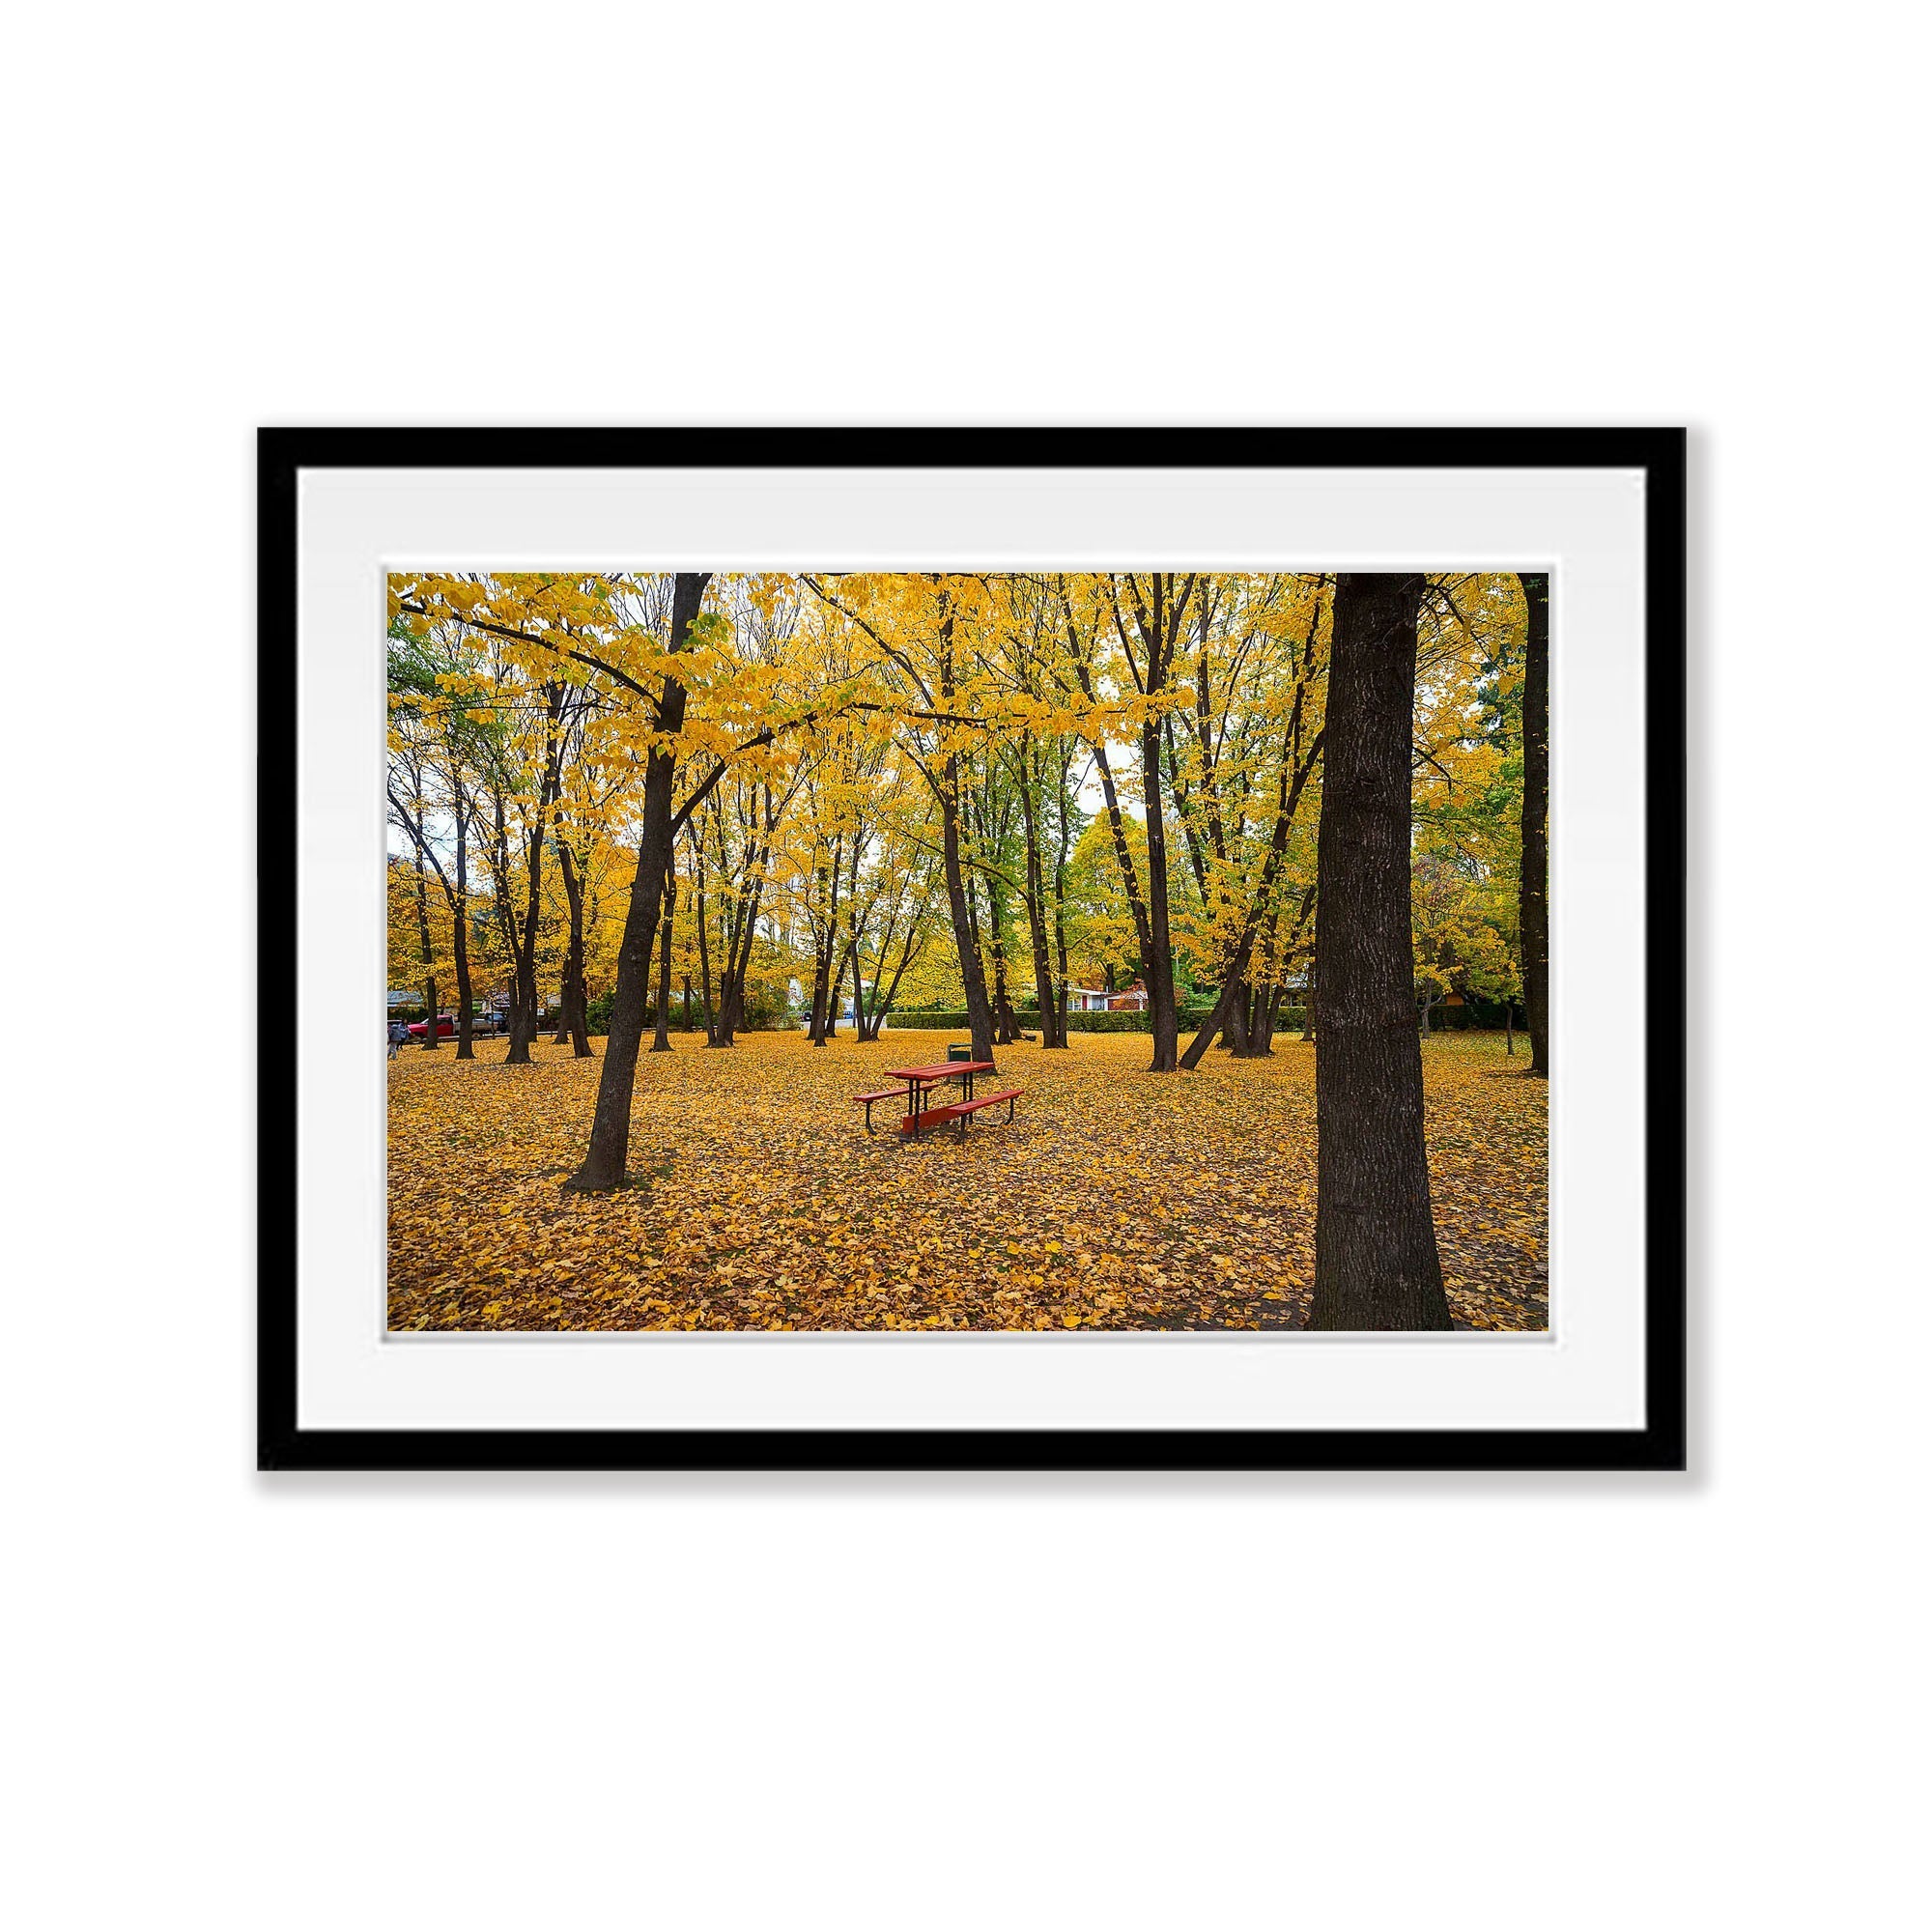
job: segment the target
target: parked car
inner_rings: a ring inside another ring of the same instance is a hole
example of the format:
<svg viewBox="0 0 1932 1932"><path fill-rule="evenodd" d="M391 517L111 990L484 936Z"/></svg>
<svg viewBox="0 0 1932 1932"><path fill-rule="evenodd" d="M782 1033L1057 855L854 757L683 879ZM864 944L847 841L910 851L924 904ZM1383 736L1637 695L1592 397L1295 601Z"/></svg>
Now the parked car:
<svg viewBox="0 0 1932 1932"><path fill-rule="evenodd" d="M471 1031L473 1037L494 1037L508 1033L507 1016L493 1009L479 1009L472 1012ZM457 1017L454 1012L445 1011L438 1015L438 1039L452 1038L458 1033ZM409 1032L412 1039L423 1042L427 1037L427 1022L419 1020L410 1025Z"/></svg>

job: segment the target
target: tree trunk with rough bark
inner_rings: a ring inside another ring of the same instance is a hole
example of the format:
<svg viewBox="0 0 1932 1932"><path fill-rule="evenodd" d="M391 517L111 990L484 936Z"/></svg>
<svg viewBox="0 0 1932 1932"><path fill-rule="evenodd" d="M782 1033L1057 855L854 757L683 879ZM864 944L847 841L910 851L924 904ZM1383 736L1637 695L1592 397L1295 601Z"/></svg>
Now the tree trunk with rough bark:
<svg viewBox="0 0 1932 1932"><path fill-rule="evenodd" d="M582 1191L617 1188L626 1181L631 1117L656 923L674 835L672 804L675 776L675 753L662 746L651 753L646 769L639 863L621 942L609 1035L589 1144L583 1162L565 1186ZM678 573L675 580L669 650L682 651L700 608L710 573ZM668 675L657 718L658 731L671 736L682 730L686 701L685 687Z"/></svg>
<svg viewBox="0 0 1932 1932"><path fill-rule="evenodd" d="M671 982L672 940L675 912L675 867L667 869L664 892L664 911L660 934L660 955L656 1009L656 1027L651 1049L652 1053L672 1051L668 1030Z"/></svg>
<svg viewBox="0 0 1932 1932"><path fill-rule="evenodd" d="M522 992L518 1024L514 1026L506 1064L527 1065L542 1015L536 989L536 950L541 912L542 859L549 829L549 814L560 795L562 782L564 686L554 681L545 687L546 710L546 745L543 774L526 840L527 902L516 970Z"/></svg>
<svg viewBox="0 0 1932 1932"><path fill-rule="evenodd" d="M587 1036L587 990L584 972L584 927L582 881L569 841L558 839L559 862L569 911L569 936L563 981L560 1021L555 1043L571 1040L574 1058L593 1057Z"/></svg>
<svg viewBox="0 0 1932 1932"><path fill-rule="evenodd" d="M745 1026L746 985L754 946L765 870L777 819L775 812L767 819L765 842L750 865L750 886L741 886L725 903L728 908L720 932L724 948L719 969L718 1004L711 1025L711 1046L729 1047L735 1044L735 1034ZM721 856L721 877L726 876Z"/></svg>
<svg viewBox="0 0 1932 1932"><path fill-rule="evenodd" d="M850 952L854 992L854 1016L855 1036L858 1042L865 1043L877 1037L876 1020L868 1022L864 977L863 954L855 940Z"/></svg>
<svg viewBox="0 0 1932 1932"><path fill-rule="evenodd" d="M986 881L987 917L987 949L992 958L994 973L992 992L995 1044L1010 1044L1020 1037L1020 1027L1010 1002L1008 985L1004 903L996 882L988 877Z"/></svg>
<svg viewBox="0 0 1932 1932"><path fill-rule="evenodd" d="M1446 1330L1452 1326L1434 1231L1425 1143L1421 1055L1414 1011L1411 915L1411 755L1420 577L1344 573L1337 580L1326 721L1324 786L1318 845L1319 951L1322 1009L1317 1055L1318 1173L1317 1256L1310 1326L1324 1330Z"/></svg>
<svg viewBox="0 0 1932 1932"><path fill-rule="evenodd" d="M514 909L511 902L506 805L500 781L492 779L491 791L494 812L494 836L490 848L490 866L493 876L493 899L503 956L510 969L508 983L508 1028L513 1038L520 1025L521 991L514 965L520 949Z"/></svg>
<svg viewBox="0 0 1932 1932"><path fill-rule="evenodd" d="M439 1048L438 983L434 974L434 950L428 915L426 881L419 855L414 863L420 955L424 973L425 999L427 1008L424 1046L426 1051Z"/></svg>
<svg viewBox="0 0 1932 1932"><path fill-rule="evenodd" d="M706 1049L716 1048L722 1044L718 1022L718 1009L713 1000L712 978L708 941L708 909L704 862L701 841L694 837L695 926L698 952L699 977Z"/></svg>
<svg viewBox="0 0 1932 1932"><path fill-rule="evenodd" d="M1238 1058L1249 1057L1251 1039L1250 1013L1252 1003L1251 990L1243 978L1236 986L1235 998L1229 1009L1227 1020L1222 1029L1219 1046Z"/></svg>
<svg viewBox="0 0 1932 1932"><path fill-rule="evenodd" d="M469 953L467 801L460 786L454 787L456 846L453 919L453 952L458 990L456 1059L473 1061L473 992Z"/></svg>
<svg viewBox="0 0 1932 1932"><path fill-rule="evenodd" d="M1175 1071L1179 1065L1178 1005L1174 983L1165 832L1159 768L1160 743L1158 725L1151 724L1141 730L1149 854L1148 907L1151 955L1143 962L1151 1024L1153 1050L1151 1071Z"/></svg>
<svg viewBox="0 0 1932 1932"><path fill-rule="evenodd" d="M1019 782L1025 848L1026 879L1025 900L1035 983L1035 996L1039 1012L1042 1049L1063 1045L1064 1037L1055 1003L1044 905L1044 872L1038 838L1036 807L1031 785L1032 772L1030 763L1023 765Z"/></svg>
<svg viewBox="0 0 1932 1932"><path fill-rule="evenodd" d="M946 759L940 796L942 822L942 853L949 910L959 957L967 1015L975 1061L990 1061L993 1057L993 1019L960 855L957 758L951 755Z"/></svg>
<svg viewBox="0 0 1932 1932"><path fill-rule="evenodd" d="M1268 989L1264 997L1258 996L1253 1019L1250 1028L1250 1042L1247 1057L1264 1058L1272 1057L1272 1042L1284 988L1275 986Z"/></svg>
<svg viewBox="0 0 1932 1932"><path fill-rule="evenodd" d="M1523 989L1531 1044L1531 1074L1548 1078L1550 1064L1548 1030L1548 823L1549 770L1548 742L1548 574L1520 574L1528 615L1523 701L1523 786L1520 916Z"/></svg>
<svg viewBox="0 0 1932 1932"><path fill-rule="evenodd" d="M1066 793L1068 760L1062 761L1057 798L1057 846L1056 851L1054 926L1057 972L1055 1007L1058 1024L1057 1047L1070 1050L1070 1030L1067 1023L1070 977L1065 923L1065 871L1070 849L1069 808Z"/></svg>
<svg viewBox="0 0 1932 1932"><path fill-rule="evenodd" d="M936 791L942 817L942 861L950 916L957 951L974 1060L989 1063L993 1058L993 1019L976 930L976 921L961 858L961 793L959 760L955 752L947 753ZM949 705L955 692L952 666L954 616L949 603L942 617L938 687L943 703Z"/></svg>
<svg viewBox="0 0 1932 1932"><path fill-rule="evenodd" d="M809 1043L823 1047L827 1038L827 1009L830 991L831 949L830 940L814 940L814 971L810 1015L808 1027Z"/></svg>
<svg viewBox="0 0 1932 1932"><path fill-rule="evenodd" d="M1249 969L1264 918L1268 918L1270 953L1281 909L1274 883L1283 861L1296 809L1324 741L1318 733L1304 760L1292 763L1293 734L1282 750L1275 820L1269 844L1215 1010L1198 1033L1179 1064L1181 1070L1192 1071L1218 1032L1226 1028L1242 1057L1252 1056L1245 1026L1235 1025L1244 1015ZM1301 918L1305 918L1308 901L1304 898Z"/></svg>

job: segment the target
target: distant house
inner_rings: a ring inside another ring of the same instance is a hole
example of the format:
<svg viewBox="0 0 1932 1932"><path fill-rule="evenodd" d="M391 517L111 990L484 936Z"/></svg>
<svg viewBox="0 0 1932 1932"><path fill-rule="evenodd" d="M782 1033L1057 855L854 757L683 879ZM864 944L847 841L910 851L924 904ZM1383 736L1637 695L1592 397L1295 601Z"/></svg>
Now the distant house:
<svg viewBox="0 0 1932 1932"><path fill-rule="evenodd" d="M1118 992L1069 985L1067 989L1067 1008L1069 1011L1146 1010L1148 1004L1148 997L1142 980L1136 980L1126 991Z"/></svg>

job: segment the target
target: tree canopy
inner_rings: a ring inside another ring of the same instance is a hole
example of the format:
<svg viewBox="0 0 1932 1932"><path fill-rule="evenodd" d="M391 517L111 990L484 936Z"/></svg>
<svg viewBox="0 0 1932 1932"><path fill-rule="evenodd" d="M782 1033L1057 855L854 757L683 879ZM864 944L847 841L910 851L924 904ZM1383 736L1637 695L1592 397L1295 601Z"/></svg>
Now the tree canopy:
<svg viewBox="0 0 1932 1932"><path fill-rule="evenodd" d="M1308 1008L1320 910L1316 863L1336 580L1322 573L416 573L389 580L391 985L459 1010L458 1052L485 1006L505 1015L517 1060L542 1026L589 1053L619 995L628 933L639 1029L675 1013L724 1048L747 1027L796 1019L822 1044L847 1024L868 1037L889 1007L953 1006L982 1054L1027 1031L1064 1046L1070 987L1134 994L1147 1009L1154 1072L1195 1064L1214 1041L1238 1055L1269 1053L1279 1013ZM1413 813L1413 996L1420 1028L1448 1002L1513 1009L1520 997L1526 598L1513 575L1440 573L1420 581L1410 775ZM654 810L663 850L639 905Z"/></svg>

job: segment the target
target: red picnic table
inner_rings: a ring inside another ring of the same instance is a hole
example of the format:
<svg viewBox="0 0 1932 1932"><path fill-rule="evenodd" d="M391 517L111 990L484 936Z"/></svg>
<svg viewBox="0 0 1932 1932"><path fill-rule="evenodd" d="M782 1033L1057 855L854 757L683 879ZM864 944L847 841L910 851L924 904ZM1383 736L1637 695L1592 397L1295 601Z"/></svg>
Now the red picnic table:
<svg viewBox="0 0 1932 1932"><path fill-rule="evenodd" d="M1008 1090L975 1098L973 1088L975 1075L997 1070L994 1061L946 1062L907 1068L887 1069L888 1077L904 1082L903 1096L910 1105L899 1131L916 1139L922 1130L957 1121L962 1138L969 1118L982 1109L1006 1101L1010 1122L1013 1104L1022 1090ZM925 1105L933 1088L956 1078L964 1083L961 1100L935 1107ZM895 1089L855 1096L855 1103L866 1104L868 1132L871 1104L882 1099L899 1097L902 1090Z"/></svg>

